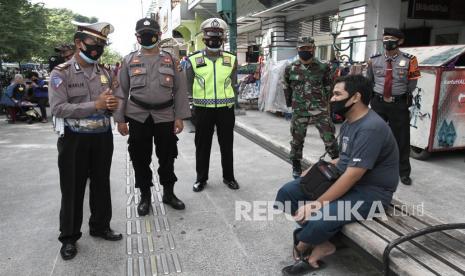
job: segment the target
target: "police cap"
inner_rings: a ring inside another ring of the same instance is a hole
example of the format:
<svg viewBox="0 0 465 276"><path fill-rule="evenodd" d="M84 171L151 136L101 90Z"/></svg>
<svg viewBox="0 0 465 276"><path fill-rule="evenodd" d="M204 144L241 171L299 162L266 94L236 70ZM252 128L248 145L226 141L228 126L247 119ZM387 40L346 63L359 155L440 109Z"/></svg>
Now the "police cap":
<svg viewBox="0 0 465 276"><path fill-rule="evenodd" d="M137 33L141 33L139 32L146 30L157 32L161 31L160 30L160 26L156 20L149 18L143 18L139 20L138 20L136 24L136 28L135 29Z"/></svg>
<svg viewBox="0 0 465 276"><path fill-rule="evenodd" d="M391 36L395 37L399 39L404 39L404 34L399 29L395 28L384 28L383 36Z"/></svg>
<svg viewBox="0 0 465 276"><path fill-rule="evenodd" d="M108 38L108 35L114 31L114 27L110 24L105 22L90 23L86 23L74 21L71 21L72 24L77 26L77 33L80 33L88 35L104 41L107 42Z"/></svg>
<svg viewBox="0 0 465 276"><path fill-rule="evenodd" d="M301 37L298 39L297 46L297 47L301 48L300 47L308 46L313 47L315 46L313 37L306 36L305 37Z"/></svg>
<svg viewBox="0 0 465 276"><path fill-rule="evenodd" d="M204 21L203 21L200 27L200 28L203 32L205 36L210 36L208 37L217 36L224 37L228 27L227 23L223 20L219 18L210 18Z"/></svg>

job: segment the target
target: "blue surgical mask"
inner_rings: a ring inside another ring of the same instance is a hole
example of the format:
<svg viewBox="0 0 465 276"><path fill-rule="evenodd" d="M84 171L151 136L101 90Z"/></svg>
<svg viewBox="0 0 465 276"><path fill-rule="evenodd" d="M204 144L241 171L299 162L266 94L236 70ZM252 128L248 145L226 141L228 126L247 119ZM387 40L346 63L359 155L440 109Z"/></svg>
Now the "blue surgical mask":
<svg viewBox="0 0 465 276"><path fill-rule="evenodd" d="M79 52L79 56L87 63L89 64L93 64L97 63L97 60L94 60L87 57L83 52Z"/></svg>
<svg viewBox="0 0 465 276"><path fill-rule="evenodd" d="M154 45L147 46L141 45L142 48L147 49L151 49L155 48L158 44L152 44Z"/></svg>

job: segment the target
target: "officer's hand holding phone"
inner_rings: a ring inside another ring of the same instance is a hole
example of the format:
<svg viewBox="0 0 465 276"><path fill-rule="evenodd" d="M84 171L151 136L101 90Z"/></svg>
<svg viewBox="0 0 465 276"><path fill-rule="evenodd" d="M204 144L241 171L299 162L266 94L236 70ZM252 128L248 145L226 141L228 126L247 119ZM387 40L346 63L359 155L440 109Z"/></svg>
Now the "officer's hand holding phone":
<svg viewBox="0 0 465 276"><path fill-rule="evenodd" d="M183 123L182 119L176 119L175 121L174 130L174 134L178 134L182 132L183 128Z"/></svg>

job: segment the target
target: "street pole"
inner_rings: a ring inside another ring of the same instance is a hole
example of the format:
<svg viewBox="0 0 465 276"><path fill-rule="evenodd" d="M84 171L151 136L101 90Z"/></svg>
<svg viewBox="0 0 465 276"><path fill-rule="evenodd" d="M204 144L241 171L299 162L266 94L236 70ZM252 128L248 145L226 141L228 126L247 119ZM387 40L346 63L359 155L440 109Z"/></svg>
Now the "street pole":
<svg viewBox="0 0 465 276"><path fill-rule="evenodd" d="M229 36L230 44L230 51L235 55L237 55L237 30L236 11L236 0L231 0L232 8L229 25L230 25L230 32Z"/></svg>
<svg viewBox="0 0 465 276"><path fill-rule="evenodd" d="M144 18L143 4L143 0L139 1L141 2L141 10L142 18Z"/></svg>

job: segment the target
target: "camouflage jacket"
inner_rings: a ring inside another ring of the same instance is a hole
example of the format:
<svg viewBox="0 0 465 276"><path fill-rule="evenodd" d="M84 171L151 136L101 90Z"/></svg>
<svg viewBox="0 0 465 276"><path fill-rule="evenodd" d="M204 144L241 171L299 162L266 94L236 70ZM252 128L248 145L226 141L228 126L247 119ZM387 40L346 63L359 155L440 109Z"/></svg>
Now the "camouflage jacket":
<svg viewBox="0 0 465 276"><path fill-rule="evenodd" d="M293 112L302 116L307 116L319 114L319 113L328 111L329 107L329 100L331 97L330 89L331 83L331 74L330 67L327 65L314 58L311 63L306 65L302 64L300 60L295 61L286 67L285 70L283 83L284 87L284 92L287 106L292 106Z"/></svg>

